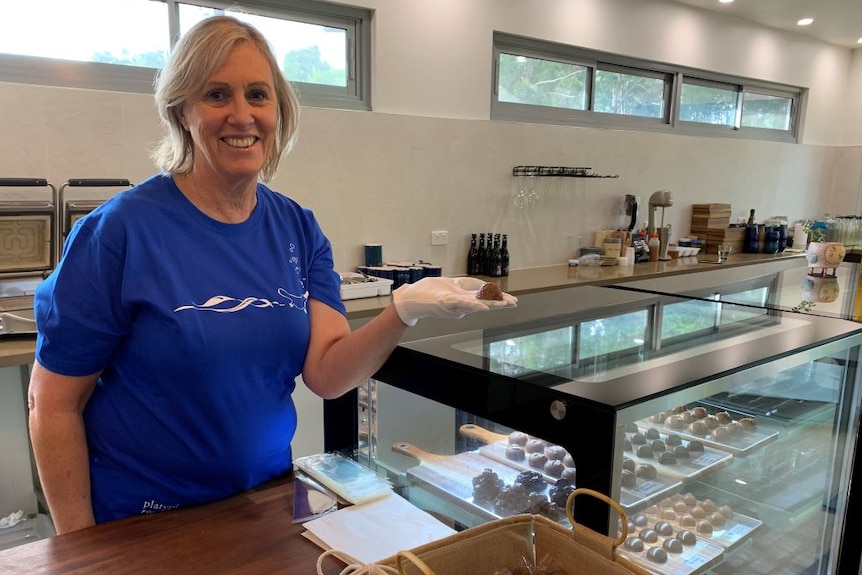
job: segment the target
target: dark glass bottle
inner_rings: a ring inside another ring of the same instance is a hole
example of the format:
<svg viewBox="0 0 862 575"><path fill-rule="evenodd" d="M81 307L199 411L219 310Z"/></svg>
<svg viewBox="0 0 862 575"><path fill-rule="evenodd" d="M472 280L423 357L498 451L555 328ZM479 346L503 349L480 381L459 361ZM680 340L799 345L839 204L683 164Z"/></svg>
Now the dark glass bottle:
<svg viewBox="0 0 862 575"><path fill-rule="evenodd" d="M473 275L479 275L484 274L484 267L486 259L486 251L485 234L480 232L479 237L479 243L475 265Z"/></svg>
<svg viewBox="0 0 862 575"><path fill-rule="evenodd" d="M751 209L747 223L743 246L743 251L747 253L760 253L760 244L759 240L760 230L755 221L755 210Z"/></svg>
<svg viewBox="0 0 862 575"><path fill-rule="evenodd" d="M490 275L491 271L491 258L493 247L492 241L493 239L493 234L489 231L486 235L486 249L483 260L482 267L482 274L486 275Z"/></svg>
<svg viewBox="0 0 862 575"><path fill-rule="evenodd" d="M471 242L467 257L467 274L471 275L476 273L477 265L478 250L477 241L477 234L471 234Z"/></svg>
<svg viewBox="0 0 862 575"><path fill-rule="evenodd" d="M502 262L501 269L501 276L509 276L509 263L510 259L508 247L507 237L506 233L502 235L501 254L501 258Z"/></svg>
<svg viewBox="0 0 862 575"><path fill-rule="evenodd" d="M490 275L494 277L498 277L502 276L502 256L500 242L500 234L495 234L494 237L493 246L490 259Z"/></svg>

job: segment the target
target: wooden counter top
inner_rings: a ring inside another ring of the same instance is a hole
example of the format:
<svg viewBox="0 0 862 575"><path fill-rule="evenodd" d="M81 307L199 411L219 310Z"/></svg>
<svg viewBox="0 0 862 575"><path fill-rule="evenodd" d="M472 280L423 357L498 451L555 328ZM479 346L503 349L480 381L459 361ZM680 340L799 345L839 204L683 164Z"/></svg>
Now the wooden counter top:
<svg viewBox="0 0 862 575"><path fill-rule="evenodd" d="M293 482L291 476L222 501L202 506L148 515L137 516L34 542L0 552L0 575L62 574L67 575L165 574L248 575L260 574L311 575L316 573L315 564L322 550L302 536L303 525L292 523ZM327 575L339 573L345 566L330 557L324 563Z"/></svg>
<svg viewBox="0 0 862 575"><path fill-rule="evenodd" d="M35 340L35 336L29 337L16 336L16 337L0 340L0 368L30 364L34 361Z"/></svg>
<svg viewBox="0 0 862 575"><path fill-rule="evenodd" d="M696 256L667 261L639 263L627 266L611 266L592 268L584 267L573 273L566 264L513 270L509 276L503 278L479 277L487 281L494 281L505 291L517 296L582 285L606 285L721 269L734 268L805 257L803 252L786 252L779 254L733 254L728 261L718 264L701 262ZM35 341L35 337L0 340L0 367L28 364L33 362ZM345 302L348 320L370 318L379 314L391 301L391 296L386 296L349 300Z"/></svg>
<svg viewBox="0 0 862 575"><path fill-rule="evenodd" d="M517 296L583 285L606 285L715 270L741 267L804 258L804 252L785 252L778 254L733 254L726 262L719 264L702 262L698 257L689 257L666 261L648 262L625 266L581 267L573 271L565 264L513 270L508 277L499 278L476 276L487 281L493 281L499 285L503 291ZM345 301L349 320L376 316L391 300L391 295Z"/></svg>

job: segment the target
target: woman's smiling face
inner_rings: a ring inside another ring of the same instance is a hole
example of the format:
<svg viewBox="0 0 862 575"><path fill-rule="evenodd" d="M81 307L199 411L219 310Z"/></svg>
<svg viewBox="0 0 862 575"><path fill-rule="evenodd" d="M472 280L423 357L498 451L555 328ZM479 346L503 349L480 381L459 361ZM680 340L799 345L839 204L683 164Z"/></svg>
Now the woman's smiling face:
<svg viewBox="0 0 862 575"><path fill-rule="evenodd" d="M264 55L249 42L241 42L234 47L224 62L208 80L202 92L183 106L180 117L185 128L190 132L194 145L194 164L190 175L209 183L222 182L231 186L248 179L256 182L260 171L275 146L276 131L278 127L278 104L272 72Z"/></svg>

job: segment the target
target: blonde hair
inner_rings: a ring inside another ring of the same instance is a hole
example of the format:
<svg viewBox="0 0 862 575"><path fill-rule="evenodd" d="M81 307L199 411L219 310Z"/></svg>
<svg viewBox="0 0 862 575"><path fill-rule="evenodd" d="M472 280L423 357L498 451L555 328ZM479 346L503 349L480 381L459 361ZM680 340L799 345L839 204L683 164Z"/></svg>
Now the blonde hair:
<svg viewBox="0 0 862 575"><path fill-rule="evenodd" d="M179 113L185 103L202 92L208 80L223 63L236 45L243 42L249 42L260 50L272 70L278 110L278 127L275 144L265 161L260 174L262 181L269 181L275 173L281 158L292 146L296 139L299 105L295 92L282 74L271 49L264 36L254 27L233 17L220 15L208 18L196 24L177 43L166 66L158 74L156 80L155 103L166 133L151 155L158 168L169 173L185 174L191 170L194 162L194 145L191 136L181 123Z"/></svg>

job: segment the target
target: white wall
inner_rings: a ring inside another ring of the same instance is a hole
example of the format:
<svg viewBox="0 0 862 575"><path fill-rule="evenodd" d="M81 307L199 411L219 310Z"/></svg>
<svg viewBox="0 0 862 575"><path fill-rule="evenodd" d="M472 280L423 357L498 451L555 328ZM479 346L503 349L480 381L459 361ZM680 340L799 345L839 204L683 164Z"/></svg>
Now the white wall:
<svg viewBox="0 0 862 575"><path fill-rule="evenodd" d="M590 244L593 229L616 226L615 206L624 193L645 197L664 187L673 191L676 205L665 212L677 235L687 233L691 203L730 201L737 216L755 207L760 218L780 214L795 218L859 212L859 181L862 170L862 103L854 96L862 83L861 53L819 43L788 33L763 29L710 12L662 0L368 0L362 4L374 9L373 113L304 108L300 142L273 182L275 188L314 208L335 246L337 269L347 272L362 261L361 244L382 241L386 259L426 259L442 264L446 274L462 273L468 233L494 230L511 234L513 269L562 262L571 255L572 236ZM689 66L811 87L802 145L796 145L489 121L492 31L497 30ZM160 136L151 96L0 83L0 176L45 177L58 184L72 177L125 177L137 182L154 172L146 152ZM516 210L510 198L520 183L510 175L513 166L523 164L592 166L595 172L620 175L617 180L542 181L542 200L533 211ZM429 246L432 228L450 231L450 246Z"/></svg>
<svg viewBox="0 0 862 575"><path fill-rule="evenodd" d="M851 51L785 32L757 27L744 21L666 0L367 0L361 1L347 0L349 4L376 8L374 36L374 103L376 111L486 120L489 116L491 76L491 38L494 30L653 60L810 88L804 143L812 144L862 144L862 138L845 143L840 139ZM862 103L854 101L856 108L862 108Z"/></svg>

